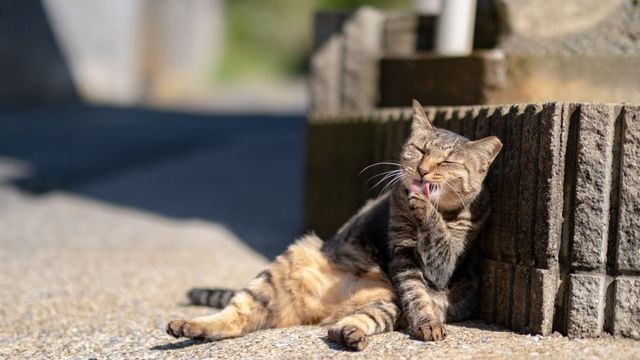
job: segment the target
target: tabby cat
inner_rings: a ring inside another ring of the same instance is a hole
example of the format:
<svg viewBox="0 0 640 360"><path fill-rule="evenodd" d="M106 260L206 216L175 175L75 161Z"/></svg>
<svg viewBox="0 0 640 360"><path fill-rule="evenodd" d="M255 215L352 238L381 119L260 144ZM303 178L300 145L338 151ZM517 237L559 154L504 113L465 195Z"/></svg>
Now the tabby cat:
<svg viewBox="0 0 640 360"><path fill-rule="evenodd" d="M490 211L488 194L482 185L490 165L503 145L493 136L473 141L446 130L433 127L420 104L415 99L411 134L402 151L395 185L387 193L368 203L326 242L312 234L304 236L293 244L243 289L238 291L195 289L188 293L192 303L222 308L219 313L190 320L175 320L168 323L167 331L171 336L205 340L215 340L240 336L260 329L307 324L327 325L329 338L351 349L362 350L368 345L369 336L406 326L417 339L428 341L442 341L447 334L443 323L462 320L471 316L476 306L479 281L475 266L473 244Z"/></svg>

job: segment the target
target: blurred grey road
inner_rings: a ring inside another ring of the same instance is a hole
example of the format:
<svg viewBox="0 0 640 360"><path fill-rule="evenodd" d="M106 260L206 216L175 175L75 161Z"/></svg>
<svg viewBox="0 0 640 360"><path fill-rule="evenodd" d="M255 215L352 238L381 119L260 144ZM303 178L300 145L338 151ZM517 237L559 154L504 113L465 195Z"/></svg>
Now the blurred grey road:
<svg viewBox="0 0 640 360"><path fill-rule="evenodd" d="M216 114L202 115L136 109L72 106L0 111L0 183L11 184L28 193L41 194L56 190L99 201L153 213L175 219L195 219L223 223L250 247L269 258L279 254L293 238L302 231L302 176L304 120L301 115Z"/></svg>
<svg viewBox="0 0 640 360"><path fill-rule="evenodd" d="M416 342L404 333L396 332L374 337L369 348L360 354L349 353L326 339L324 330L315 326L262 331L248 336L214 343L174 340L163 331L168 320L210 314L209 308L185 306L184 292L194 286L240 287L302 231L302 172L304 123L301 116L193 115L142 110L86 107L0 110L0 322L5 327L0 333L0 358L226 358L315 358L352 357L375 358L505 357L600 358L640 358L640 341L614 339L570 340L558 336L542 337L515 334L495 327L472 322L449 326L449 339L439 344Z"/></svg>

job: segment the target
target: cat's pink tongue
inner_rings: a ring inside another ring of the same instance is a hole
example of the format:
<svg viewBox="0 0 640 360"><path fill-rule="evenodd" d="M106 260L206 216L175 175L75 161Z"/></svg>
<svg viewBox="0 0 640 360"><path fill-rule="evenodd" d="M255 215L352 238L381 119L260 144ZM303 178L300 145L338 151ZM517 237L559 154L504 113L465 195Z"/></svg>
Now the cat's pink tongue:
<svg viewBox="0 0 640 360"><path fill-rule="evenodd" d="M420 191L428 198L430 197L430 188L429 183L424 183L420 181L414 179L411 185L411 190L415 192Z"/></svg>

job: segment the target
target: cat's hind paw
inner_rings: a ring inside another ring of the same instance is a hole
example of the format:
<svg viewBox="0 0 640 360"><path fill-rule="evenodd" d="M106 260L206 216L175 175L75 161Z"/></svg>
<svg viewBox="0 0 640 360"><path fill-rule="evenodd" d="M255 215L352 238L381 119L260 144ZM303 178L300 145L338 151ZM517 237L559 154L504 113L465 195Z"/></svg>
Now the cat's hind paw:
<svg viewBox="0 0 640 360"><path fill-rule="evenodd" d="M173 320L168 323L166 330L168 334L176 338L184 337L193 339L198 340L205 340L205 330L203 326L199 324L190 321L182 320Z"/></svg>
<svg viewBox="0 0 640 360"><path fill-rule="evenodd" d="M345 326L333 327L328 330L328 334L329 338L343 345L352 350L361 351L367 347L368 343L368 338L366 334L361 329L354 325L343 325Z"/></svg>

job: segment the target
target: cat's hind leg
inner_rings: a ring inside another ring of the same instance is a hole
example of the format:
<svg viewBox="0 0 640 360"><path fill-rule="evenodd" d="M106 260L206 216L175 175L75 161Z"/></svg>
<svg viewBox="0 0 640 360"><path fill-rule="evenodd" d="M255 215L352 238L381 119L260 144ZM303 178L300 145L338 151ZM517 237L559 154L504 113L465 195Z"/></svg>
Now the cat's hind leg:
<svg viewBox="0 0 640 360"><path fill-rule="evenodd" d="M367 347L369 336L393 330L400 315L400 310L395 301L395 294L391 286L386 281L370 282L364 281L362 287L347 301L340 305L341 310L327 321L334 322L328 329L329 338L351 349L360 351Z"/></svg>
<svg viewBox="0 0 640 360"><path fill-rule="evenodd" d="M173 320L167 324L167 333L177 338L184 337L200 340L216 340L238 336L251 331L272 326L270 319L272 318L271 299L273 292L264 276L258 276L245 288L235 293L221 311L213 315L196 318L189 320ZM214 306L221 306L221 301L214 301ZM212 305L209 300L206 305Z"/></svg>
<svg viewBox="0 0 640 360"><path fill-rule="evenodd" d="M332 267L320 250L323 242L314 235L307 235L292 245L244 288L236 292L223 310L213 315L187 320L175 320L168 323L167 332L174 337L185 337L204 340L215 340L239 336L256 330L274 327L283 327L304 324L316 324L326 317L329 310L323 301L324 297L345 275ZM218 296L217 293L199 293L203 296Z"/></svg>

